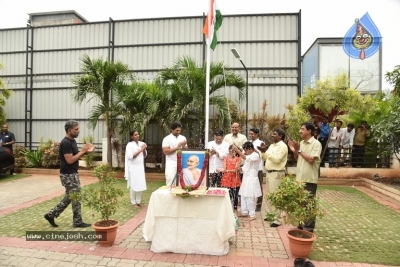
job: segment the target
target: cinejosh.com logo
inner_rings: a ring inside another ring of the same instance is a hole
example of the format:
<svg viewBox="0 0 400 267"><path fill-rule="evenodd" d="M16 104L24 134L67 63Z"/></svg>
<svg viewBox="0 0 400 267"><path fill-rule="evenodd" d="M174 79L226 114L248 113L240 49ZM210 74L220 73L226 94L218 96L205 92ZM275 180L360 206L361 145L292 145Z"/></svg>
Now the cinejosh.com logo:
<svg viewBox="0 0 400 267"><path fill-rule="evenodd" d="M107 232L81 231L26 231L26 241L106 241L107 237Z"/></svg>

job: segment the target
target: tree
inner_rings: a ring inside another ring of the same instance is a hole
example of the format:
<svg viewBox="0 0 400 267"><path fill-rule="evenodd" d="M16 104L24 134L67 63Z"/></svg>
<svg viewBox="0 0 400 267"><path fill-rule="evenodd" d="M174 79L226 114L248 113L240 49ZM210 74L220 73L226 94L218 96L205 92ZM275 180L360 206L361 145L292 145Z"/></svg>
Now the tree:
<svg viewBox="0 0 400 267"><path fill-rule="evenodd" d="M133 79L128 66L121 62L111 62L107 60L97 59L92 60L88 55L84 55L81 60L81 71L84 74L76 76L72 79L72 83L77 86L76 90L72 93L73 100L80 104L88 97L97 99L99 103L91 109L89 116L89 127L95 128L100 118L104 117L107 130L107 162L112 166L111 139L115 132L116 126L116 120L111 119L117 116L117 105L119 101L118 93L126 87L126 81ZM115 91L115 96L111 94Z"/></svg>
<svg viewBox="0 0 400 267"><path fill-rule="evenodd" d="M153 82L144 82L134 81L125 90L121 90L118 94L120 98L120 102L118 104L118 114L120 114L122 121L120 127L121 132L124 136L129 137L129 130L136 129L143 136L146 127L152 119L155 121L166 129L168 129L168 121L166 109L167 103L169 102L168 97L169 93L158 86Z"/></svg>
<svg viewBox="0 0 400 267"><path fill-rule="evenodd" d="M329 116L329 118L334 118L330 121L335 121L338 116L346 113L357 112L362 114L376 107L376 102L369 96L363 97L360 92L353 88L349 88L349 80L345 73L343 73L335 77L317 81L315 88L306 87L305 94L299 98L299 104L289 110L288 118L285 124L290 128L296 125L295 129L289 131L292 135L292 139L301 140L298 131L302 122L313 122L313 115L316 116L311 111L315 112L316 111L322 116Z"/></svg>
<svg viewBox="0 0 400 267"><path fill-rule="evenodd" d="M309 112L298 105L287 105L286 107L288 110L287 118L284 122L284 128L286 132L287 139L289 140L293 140L300 141L301 137L299 131L300 128L302 123L307 122L312 122L312 118Z"/></svg>
<svg viewBox="0 0 400 267"><path fill-rule="evenodd" d="M6 121L6 114L3 108L4 107L6 103L6 99L8 99L11 95L11 90L7 89L7 88L3 80L0 77L0 125L3 125ZM3 64L1 62L0 64L0 70L4 69L3 68Z"/></svg>
<svg viewBox="0 0 400 267"><path fill-rule="evenodd" d="M265 142L269 142L272 133L275 128L282 128L282 124L283 125L285 120L284 116L279 115L269 115L267 109L268 105L267 100L264 100L261 107L260 111L258 113L254 112L253 113L249 122L251 126L251 127L255 127L259 129L259 136L260 140L264 140Z"/></svg>
<svg viewBox="0 0 400 267"><path fill-rule="evenodd" d="M385 77L386 81L393 85L394 87L394 93L398 96L400 96L400 65L397 65L393 71L391 72L386 72Z"/></svg>
<svg viewBox="0 0 400 267"><path fill-rule="evenodd" d="M399 155L400 151L400 99L397 95L393 97L384 101L383 105L388 108L388 112L382 115L376 123L372 126L373 140L379 143L384 152L382 153L385 155L389 155L394 154L398 161L400 162L400 159Z"/></svg>
<svg viewBox="0 0 400 267"><path fill-rule="evenodd" d="M201 129L204 124L205 118L205 103L206 81L206 66L199 66L194 59L186 56L177 59L173 66L164 68L160 73L159 78L156 82L161 88L171 95L165 97L170 101L162 112L168 115L168 121L173 121L178 120L183 122L193 120L198 121ZM243 78L237 75L222 62L212 63L210 65L210 99L209 104L215 108L218 115L219 123L218 127L222 128L229 127L231 120L230 101L224 96L212 95L225 86L235 88L239 94L239 99L242 99L244 95L245 82Z"/></svg>
<svg viewBox="0 0 400 267"><path fill-rule="evenodd" d="M306 93L299 100L299 106L305 110L309 110L313 107L318 110L325 116L332 115L335 117L344 112L349 112L359 108L363 108L363 106L364 100L360 92L353 88L349 88L349 80L346 74L343 73L335 77L317 81L315 88L306 87Z"/></svg>

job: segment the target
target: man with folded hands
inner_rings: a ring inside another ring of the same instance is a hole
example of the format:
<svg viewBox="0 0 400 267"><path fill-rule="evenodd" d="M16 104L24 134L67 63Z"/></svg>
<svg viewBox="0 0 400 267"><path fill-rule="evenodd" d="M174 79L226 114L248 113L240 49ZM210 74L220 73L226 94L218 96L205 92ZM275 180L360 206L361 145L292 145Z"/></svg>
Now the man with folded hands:
<svg viewBox="0 0 400 267"><path fill-rule="evenodd" d="M87 153L95 150L95 146L89 143L82 145L80 152L79 150L75 138L77 138L80 132L79 123L73 120L69 120L65 124L66 135L61 142L59 147L60 169L60 177L61 183L65 188L65 195L57 205L43 216L53 227L58 227L54 219L58 217L68 206L72 202L73 220L73 227L78 228L86 228L92 225L82 221L81 206L81 201L71 201L69 194L75 192L80 192L81 186L78 171L79 164L78 160Z"/></svg>
<svg viewBox="0 0 400 267"><path fill-rule="evenodd" d="M266 184L267 194L275 192L280 184L282 180L285 176L285 167L287 162L288 152L288 147L283 141L285 138L285 131L281 129L277 128L273 130L272 137L273 143L268 148L263 142L258 149L262 152L262 158L265 162L266 176L267 180ZM270 225L272 227L277 227L281 225L279 210L274 220ZM267 212L272 212L276 213L276 208L267 202Z"/></svg>

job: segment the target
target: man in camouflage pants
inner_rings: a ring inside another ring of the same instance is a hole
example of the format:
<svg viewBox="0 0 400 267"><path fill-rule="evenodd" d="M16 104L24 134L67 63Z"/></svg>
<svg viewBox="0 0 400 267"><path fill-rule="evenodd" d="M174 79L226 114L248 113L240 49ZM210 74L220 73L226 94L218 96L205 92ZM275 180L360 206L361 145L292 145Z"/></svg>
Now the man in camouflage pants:
<svg viewBox="0 0 400 267"><path fill-rule="evenodd" d="M95 147L89 143L82 146L81 151L78 150L77 144L75 138L77 138L79 134L79 122L71 120L66 122L65 127L66 135L60 144L59 152L60 164L60 177L62 185L64 186L66 190L65 195L61 201L52 209L43 217L54 227L58 227L54 220L56 218L64 211L71 202L69 194L73 192L80 192L80 183L78 171L79 166L78 161L83 155L94 150ZM80 228L88 227L91 225L82 221L81 210L81 203L77 201L72 202L73 218L73 226Z"/></svg>

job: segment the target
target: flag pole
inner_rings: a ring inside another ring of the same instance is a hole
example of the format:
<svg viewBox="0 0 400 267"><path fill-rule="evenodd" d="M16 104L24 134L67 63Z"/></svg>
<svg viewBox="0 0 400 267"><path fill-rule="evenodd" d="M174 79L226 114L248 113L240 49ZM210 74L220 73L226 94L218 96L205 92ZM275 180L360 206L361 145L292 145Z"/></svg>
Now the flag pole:
<svg viewBox="0 0 400 267"><path fill-rule="evenodd" d="M204 146L207 150L208 143L209 131L209 106L210 76L210 44L208 44L207 47L206 69L206 80L205 105L205 126L204 133L205 139L204 137L205 142ZM211 32L212 2L214 1L209 0L209 9L206 21L207 21L208 30L208 34L207 38L209 38L209 43L211 39Z"/></svg>

